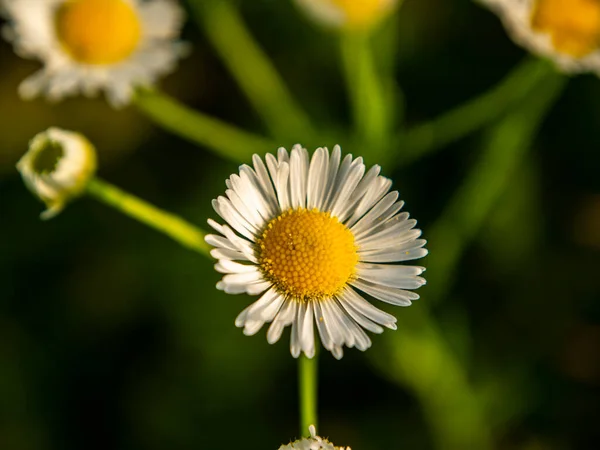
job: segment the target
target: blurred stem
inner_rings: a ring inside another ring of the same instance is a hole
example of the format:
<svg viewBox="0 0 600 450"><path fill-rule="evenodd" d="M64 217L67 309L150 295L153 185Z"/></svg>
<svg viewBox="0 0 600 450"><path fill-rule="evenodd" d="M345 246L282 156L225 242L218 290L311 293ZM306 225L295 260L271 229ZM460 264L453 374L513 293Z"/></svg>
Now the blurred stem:
<svg viewBox="0 0 600 450"><path fill-rule="evenodd" d="M317 417L318 361L318 353L312 358L308 358L303 354L299 357L298 364L298 369L300 417L300 428L301 436L309 437L309 426L314 425L318 430Z"/></svg>
<svg viewBox="0 0 600 450"><path fill-rule="evenodd" d="M219 120L193 110L181 104L175 100L155 90L144 89L138 90L134 98L134 102L139 110L159 125L175 134L211 150L216 154L233 162L250 161L253 154L257 152L261 154L278 147L275 143L266 138L260 137L234 127Z"/></svg>
<svg viewBox="0 0 600 450"><path fill-rule="evenodd" d="M382 371L392 379L409 387L418 398L439 450L451 450L469 448L484 450L493 448L490 415L494 414L477 394L469 380L469 373L446 340L436 321L423 303L405 311L399 318L398 328L402 331L388 334L389 353L377 362ZM441 217L430 232L428 271L427 306L449 290L462 250L478 231L526 154L545 115L562 90L566 80L548 68L539 83L521 107L492 128L486 145L478 162L465 182L450 201Z"/></svg>
<svg viewBox="0 0 600 450"><path fill-rule="evenodd" d="M271 61L247 29L237 8L229 0L189 0L191 8L198 22L203 25L206 34L239 86L265 123L274 137L283 138L306 139L307 134L312 135L311 127L308 118L295 101Z"/></svg>
<svg viewBox="0 0 600 450"><path fill-rule="evenodd" d="M464 248L472 241L499 198L511 181L519 166L525 160L526 152L530 147L543 118L561 92L567 80L547 66L545 77L540 80L537 87L526 100L521 108L515 111L490 130L487 142L478 160L469 175L451 199L429 233L429 248L436 248L429 260L427 297L429 304L439 299L449 289Z"/></svg>
<svg viewBox="0 0 600 450"><path fill-rule="evenodd" d="M547 61L529 57L522 62L502 80L488 91L429 122L419 125L402 133L397 140L398 154L393 163L397 165L405 165L417 159L464 137L491 123L506 114L508 110L520 104L553 69Z"/></svg>
<svg viewBox="0 0 600 450"><path fill-rule="evenodd" d="M87 193L98 200L143 223L165 234L185 247L209 257L209 247L204 240L205 232L195 226L175 215L164 211L108 183L98 178L93 178L87 186Z"/></svg>
<svg viewBox="0 0 600 450"><path fill-rule="evenodd" d="M485 406L477 396L469 382L468 373L444 339L433 318L429 316L426 309L415 306L399 315L398 332L387 334L388 353L376 362L379 367L391 380L405 385L412 390L417 397L431 429L431 434L438 450L448 450L467 449L488 450L493 448L490 424L487 422Z"/></svg>
<svg viewBox="0 0 600 450"><path fill-rule="evenodd" d="M384 91L376 66L370 43L370 35L365 32L349 32L341 35L340 49L342 62L353 115L354 128L359 141L377 155L382 152L389 128L389 118Z"/></svg>

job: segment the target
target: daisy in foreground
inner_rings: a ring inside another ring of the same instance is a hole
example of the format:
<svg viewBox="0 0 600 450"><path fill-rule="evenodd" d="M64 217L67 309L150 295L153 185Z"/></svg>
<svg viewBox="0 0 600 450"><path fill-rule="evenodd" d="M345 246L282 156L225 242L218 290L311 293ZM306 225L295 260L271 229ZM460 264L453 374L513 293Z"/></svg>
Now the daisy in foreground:
<svg viewBox="0 0 600 450"><path fill-rule="evenodd" d="M20 96L29 99L43 94L52 101L80 93L89 96L95 96L100 90L104 90L110 103L116 107L122 106L128 102L136 86L153 84L158 77L171 71L185 49L182 43L176 40L183 22L183 13L179 6L172 0L0 0L0 6L9 22L3 31L6 38L13 43L16 53L25 58L41 60L44 68L22 82L19 88Z"/></svg>
<svg viewBox="0 0 600 450"><path fill-rule="evenodd" d="M338 28L351 29L367 29L373 26L393 11L399 2L396 0L296 0L296 3L309 15L323 24Z"/></svg>
<svg viewBox="0 0 600 450"><path fill-rule="evenodd" d="M417 222L401 209L403 204L397 191L389 192L392 181L379 175L380 167L375 165L367 172L362 160L348 155L342 159L340 147L336 146L330 156L327 149L318 148L310 160L306 149L296 145L290 154L281 147L276 156L267 153L265 162L255 154L252 167L244 165L226 181L226 195L212 201L214 209L228 224L222 225L212 220L208 222L220 235L206 235L206 242L215 247L210 253L217 259L216 270L226 274L216 287L230 294L263 295L241 313L234 322L248 335L256 334L266 322L271 322L266 338L271 344L279 340L285 327L291 325L291 354L297 358L303 351L310 359L315 353L314 330L315 323L323 346L339 359L343 356L343 345L365 351L372 344L364 329L380 334L384 327L396 329L396 318L380 310L364 299L363 294L394 305L407 306L420 297L411 291L426 283L419 275L426 269L422 267L394 264L426 256L425 240L418 239L422 232L414 228Z"/></svg>
<svg viewBox="0 0 600 450"><path fill-rule="evenodd" d="M591 71L600 74L600 0L478 0L493 10L503 21L505 26L515 41L535 54L552 59L564 72L573 73Z"/></svg>
<svg viewBox="0 0 600 450"><path fill-rule="evenodd" d="M334 446L331 442L316 435L316 430L314 425L309 426L310 437L301 439L286 445L282 445L278 450L351 450L351 447L342 447Z"/></svg>

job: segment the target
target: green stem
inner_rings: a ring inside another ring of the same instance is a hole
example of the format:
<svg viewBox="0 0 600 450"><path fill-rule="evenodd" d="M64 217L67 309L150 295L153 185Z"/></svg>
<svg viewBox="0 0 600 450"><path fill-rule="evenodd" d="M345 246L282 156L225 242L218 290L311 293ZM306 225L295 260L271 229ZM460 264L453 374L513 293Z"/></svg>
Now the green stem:
<svg viewBox="0 0 600 450"><path fill-rule="evenodd" d="M140 111L144 113L156 123L175 134L211 150L218 155L233 162L250 161L254 153L263 153L277 148L277 144L265 138L254 135L218 120L186 107L175 100L155 90L144 89L137 92L134 98L134 102Z"/></svg>
<svg viewBox="0 0 600 450"><path fill-rule="evenodd" d="M355 131L361 143L372 149L377 153L382 151L389 128L389 114L383 87L375 63L370 44L370 34L359 32L347 32L341 36L340 50L351 106Z"/></svg>
<svg viewBox="0 0 600 450"><path fill-rule="evenodd" d="M439 450L473 449L488 450L493 448L492 431L486 415L488 412L470 382L468 372L444 338L435 321L423 307L415 306L399 316L398 332L387 334L388 351L383 358L377 359L376 364L391 380L406 386L413 391L418 399L426 419L430 427L435 446Z"/></svg>
<svg viewBox="0 0 600 450"><path fill-rule="evenodd" d="M300 431L302 436L309 436L309 426L313 425L317 428L317 402L318 364L317 355L310 359L302 354L299 358L298 362L299 390L300 420Z"/></svg>
<svg viewBox="0 0 600 450"><path fill-rule="evenodd" d="M98 200L147 225L165 234L185 247L209 257L209 247L204 240L205 232L177 216L162 210L98 178L93 178L87 186L87 193Z"/></svg>
<svg viewBox="0 0 600 450"><path fill-rule="evenodd" d="M307 134L312 135L311 125L306 115L296 103L271 61L255 40L246 27L238 10L228 0L190 0L190 6L198 22L202 24L208 37L232 75L248 99L274 136L280 138L306 139Z"/></svg>
<svg viewBox="0 0 600 450"><path fill-rule="evenodd" d="M437 249L430 258L428 265L428 282L427 295L429 304L440 298L449 289L449 285L454 276L458 261L463 251L476 235L518 168L525 158L527 152L546 113L561 92L566 82L565 78L548 68L545 77L520 109L505 118L491 130L485 147L478 161L463 184L452 197L437 221L429 232L429 247Z"/></svg>
<svg viewBox="0 0 600 450"><path fill-rule="evenodd" d="M398 165L405 165L423 156L443 147L468 135L503 116L509 110L523 101L529 94L547 75L550 68L548 62L532 58L528 58L507 75L503 80L488 91L429 122L417 126L401 134L397 141L398 155L394 163Z"/></svg>
<svg viewBox="0 0 600 450"><path fill-rule="evenodd" d="M399 317L398 326L401 332L388 334L389 353L376 363L392 379L409 387L418 398L439 450L474 448L484 450L493 448L491 418L494 413L479 396L469 378L471 374L446 340L439 325L426 307L449 290L462 251L479 230L524 157L546 113L560 93L566 80L549 69L537 88L533 90L521 108L505 118L491 130L488 142L466 182L457 192L431 231L428 247L432 250L428 263L428 287L424 297L427 302L409 309Z"/></svg>

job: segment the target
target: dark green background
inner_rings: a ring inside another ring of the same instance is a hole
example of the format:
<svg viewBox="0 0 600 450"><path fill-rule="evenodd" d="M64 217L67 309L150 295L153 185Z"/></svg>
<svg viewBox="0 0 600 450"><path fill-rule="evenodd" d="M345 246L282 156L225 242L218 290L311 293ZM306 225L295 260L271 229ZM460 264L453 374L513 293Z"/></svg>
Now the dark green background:
<svg viewBox="0 0 600 450"><path fill-rule="evenodd" d="M263 332L249 339L233 326L234 317L252 300L246 296L227 296L213 288L219 277L207 259L182 248L156 232L86 197L74 203L48 223L37 219L42 207L26 190L14 167L32 135L52 125L83 132L98 146L101 176L129 191L203 226L212 213L209 200L222 193L225 178L238 167L155 127L132 107L115 113L101 100L72 99L53 106L43 101L23 102L16 96L17 83L40 66L17 58L7 42L0 42L0 448L10 450L75 449L273 449L297 435L296 361L288 354L289 330L278 344L269 347ZM468 368L468 381L479 393L494 385L485 420L492 425L496 449L593 449L600 418L600 80L590 75L574 78L548 116L526 160L459 263L451 288L434 310L451 349ZM429 119L494 85L526 55L509 40L496 17L467 0L408 0L388 26L400 25L392 47L385 47L386 29L377 42L394 57L396 79L406 93L408 123ZM435 438L419 401L410 390L394 382L385 336L373 336L373 346L365 355L351 348L340 362L322 352L320 363L320 431L337 443L359 450L434 448ZM319 28L298 13L288 0L247 0L240 3L249 26L313 120L322 128L339 129L351 121L340 68L335 33ZM262 124L195 24L187 22L183 38L193 43L193 53L161 85L167 92L198 109L262 134ZM428 238L428 231L456 188L463 182L481 149L482 134L476 134L394 173L384 167ZM410 308L421 308L432 285L420 289L422 299ZM398 316L408 310L383 307ZM432 245L423 265L436 255ZM304 142L332 147L336 142ZM456 410L437 411L451 418ZM361 148L343 148L359 156Z"/></svg>

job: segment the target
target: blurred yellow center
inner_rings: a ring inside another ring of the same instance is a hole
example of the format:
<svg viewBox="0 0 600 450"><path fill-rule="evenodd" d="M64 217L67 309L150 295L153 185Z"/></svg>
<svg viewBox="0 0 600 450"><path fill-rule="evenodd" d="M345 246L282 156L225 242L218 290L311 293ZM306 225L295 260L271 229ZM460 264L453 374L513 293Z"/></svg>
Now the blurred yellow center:
<svg viewBox="0 0 600 450"><path fill-rule="evenodd" d="M374 23L382 17L385 12L389 9L388 6L391 2L388 0L330 0L334 5L338 7L344 12L347 26L352 27L365 27Z"/></svg>
<svg viewBox="0 0 600 450"><path fill-rule="evenodd" d="M550 35L556 51L576 57L582 57L597 49L600 44L600 0L537 0L532 15L532 28Z"/></svg>
<svg viewBox="0 0 600 450"><path fill-rule="evenodd" d="M269 222L257 242L259 263L263 273L267 279L273 282L280 292L297 299L308 301L329 297L339 292L353 276L358 259L357 249L352 232L329 213L301 208L294 210L288 210Z"/></svg>
<svg viewBox="0 0 600 450"><path fill-rule="evenodd" d="M141 23L133 6L125 0L68 0L59 7L56 13L56 29L58 38L65 49L74 59L82 63L100 65L117 63L125 59L136 49L141 37Z"/></svg>

